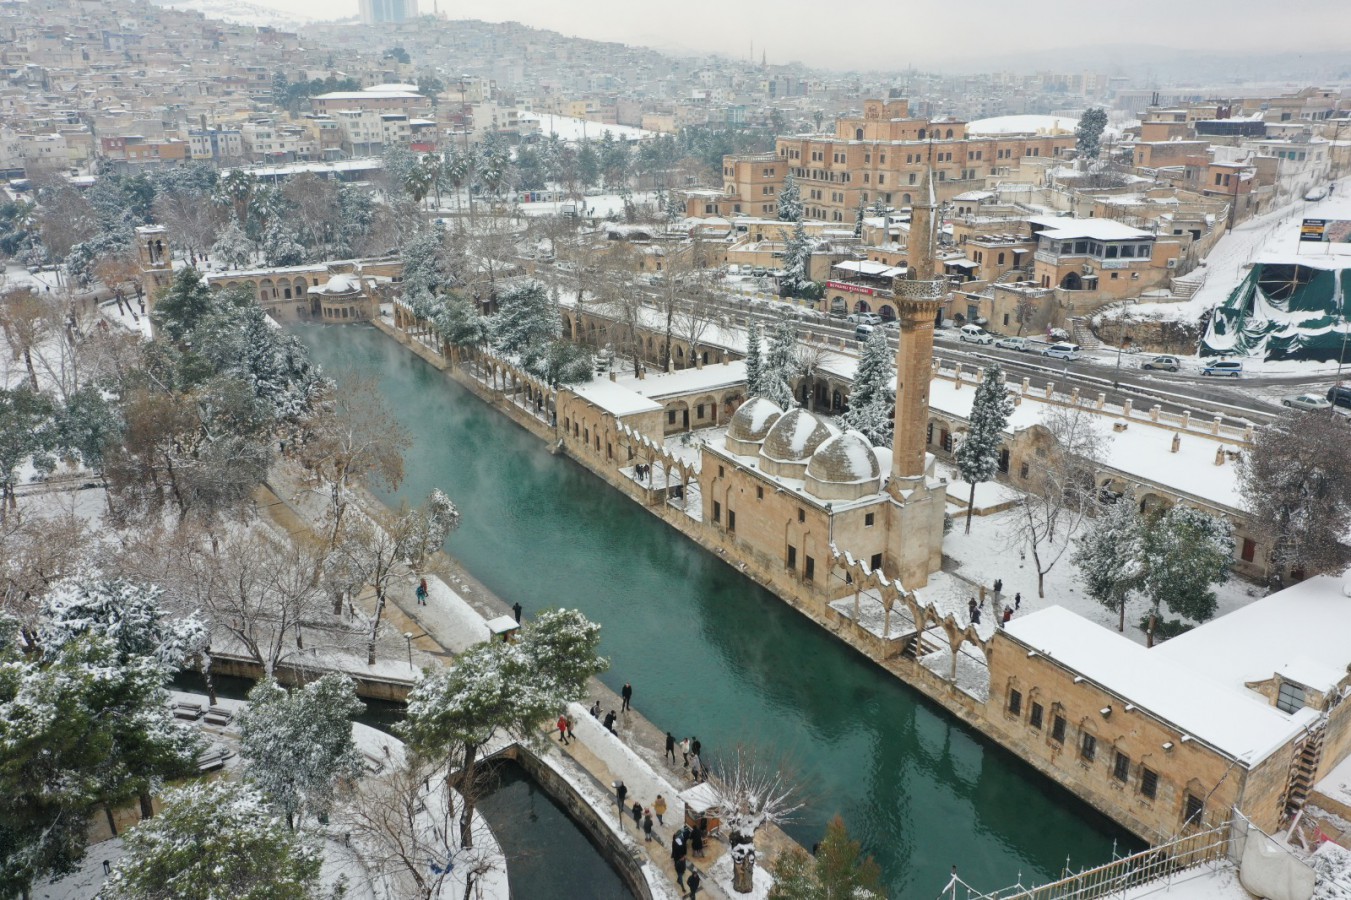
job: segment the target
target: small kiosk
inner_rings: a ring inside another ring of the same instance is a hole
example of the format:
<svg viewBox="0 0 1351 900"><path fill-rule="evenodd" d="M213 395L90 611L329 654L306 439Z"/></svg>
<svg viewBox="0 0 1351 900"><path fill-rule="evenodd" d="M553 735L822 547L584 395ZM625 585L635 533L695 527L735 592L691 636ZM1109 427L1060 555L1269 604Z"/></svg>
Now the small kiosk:
<svg viewBox="0 0 1351 900"><path fill-rule="evenodd" d="M502 643L510 642L522 626L510 615L503 615L487 621L486 626L490 631L493 638L501 637Z"/></svg>
<svg viewBox="0 0 1351 900"><path fill-rule="evenodd" d="M679 793L678 798L684 803L684 824L693 829L699 829L701 821L704 822L704 836L708 837L721 835L721 821L717 814L718 800L716 792L705 782L693 786Z"/></svg>

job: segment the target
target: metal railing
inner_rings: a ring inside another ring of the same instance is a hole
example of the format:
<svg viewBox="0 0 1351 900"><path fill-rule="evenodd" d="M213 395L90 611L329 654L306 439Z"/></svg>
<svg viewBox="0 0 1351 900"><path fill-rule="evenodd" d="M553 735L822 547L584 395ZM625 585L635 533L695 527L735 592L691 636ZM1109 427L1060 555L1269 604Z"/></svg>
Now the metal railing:
<svg viewBox="0 0 1351 900"><path fill-rule="evenodd" d="M1094 900L1098 898L1124 895L1127 890L1158 881L1160 890L1177 876L1207 864L1223 861L1229 856L1230 822L1177 837L1166 843L1060 879L1046 884L1030 887L1018 884L989 893L981 892L969 886L954 873L938 900Z"/></svg>

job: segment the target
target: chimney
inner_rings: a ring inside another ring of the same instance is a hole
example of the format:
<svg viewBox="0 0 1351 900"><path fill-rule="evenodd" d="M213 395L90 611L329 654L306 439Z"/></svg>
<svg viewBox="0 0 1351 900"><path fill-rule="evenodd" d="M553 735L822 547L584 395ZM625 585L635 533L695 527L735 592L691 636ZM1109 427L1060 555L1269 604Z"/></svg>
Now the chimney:
<svg viewBox="0 0 1351 900"><path fill-rule="evenodd" d="M611 382L617 381L617 376L615 371L612 368L609 373L609 378Z"/></svg>
<svg viewBox="0 0 1351 900"><path fill-rule="evenodd" d="M1123 416L1128 418L1131 414L1133 405L1131 399L1125 399L1123 403Z"/></svg>
<svg viewBox="0 0 1351 900"><path fill-rule="evenodd" d="M1225 462L1225 451L1222 445L1217 448L1215 462L1215 466L1223 466Z"/></svg>
<svg viewBox="0 0 1351 900"><path fill-rule="evenodd" d="M1181 443L1181 433L1174 433L1171 446L1171 452L1175 453L1179 452Z"/></svg>

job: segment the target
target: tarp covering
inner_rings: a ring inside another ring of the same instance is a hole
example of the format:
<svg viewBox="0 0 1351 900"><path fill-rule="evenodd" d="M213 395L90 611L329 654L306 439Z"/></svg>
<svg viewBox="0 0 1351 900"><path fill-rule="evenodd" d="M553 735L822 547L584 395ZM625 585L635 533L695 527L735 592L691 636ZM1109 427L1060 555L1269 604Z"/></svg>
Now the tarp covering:
<svg viewBox="0 0 1351 900"><path fill-rule="evenodd" d="M1351 298L1351 270L1334 271L1287 263L1256 263L1248 275L1214 311L1201 345L1202 356L1230 355L1282 360L1338 361L1347 352L1351 328L1347 321L1348 302Z"/></svg>

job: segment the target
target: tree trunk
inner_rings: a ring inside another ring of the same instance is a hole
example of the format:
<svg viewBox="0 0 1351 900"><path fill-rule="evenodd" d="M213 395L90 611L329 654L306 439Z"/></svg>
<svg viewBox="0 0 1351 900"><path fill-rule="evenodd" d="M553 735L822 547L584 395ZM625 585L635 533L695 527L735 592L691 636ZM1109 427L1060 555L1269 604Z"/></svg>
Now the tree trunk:
<svg viewBox="0 0 1351 900"><path fill-rule="evenodd" d="M1040 599L1045 599L1044 586L1044 577L1045 573L1040 564L1040 559L1035 540L1032 544L1032 554L1034 558L1034 564L1038 573L1038 594Z"/></svg>
<svg viewBox="0 0 1351 900"><path fill-rule="evenodd" d="M974 498L976 487L976 483L972 482L970 486L969 498L966 519L965 534L969 535L971 530L972 519L974 508Z"/></svg>
<svg viewBox="0 0 1351 900"><path fill-rule="evenodd" d="M1152 648L1154 641L1154 636L1157 616L1155 611L1151 611L1149 618L1147 630L1147 648Z"/></svg>
<svg viewBox="0 0 1351 900"><path fill-rule="evenodd" d="M473 849L472 820L474 805L473 788L477 751L477 746L465 746L465 761L458 780L458 785L462 799L460 818L461 848L466 849Z"/></svg>
<svg viewBox="0 0 1351 900"><path fill-rule="evenodd" d="M732 885L735 892L740 893L751 893L754 889L754 876L756 856L752 842L737 834L733 834L731 838L732 872Z"/></svg>
<svg viewBox="0 0 1351 900"><path fill-rule="evenodd" d="M111 835L115 837L119 834L116 824L113 810L110 805L104 804L104 810L107 824L110 830Z"/></svg>
<svg viewBox="0 0 1351 900"><path fill-rule="evenodd" d="M1119 625L1118 627L1119 633L1124 633L1126 599L1124 596L1119 599Z"/></svg>
<svg viewBox="0 0 1351 900"><path fill-rule="evenodd" d="M153 801L151 796L148 791L142 791L139 795L140 811L141 819L144 820L154 817Z"/></svg>

